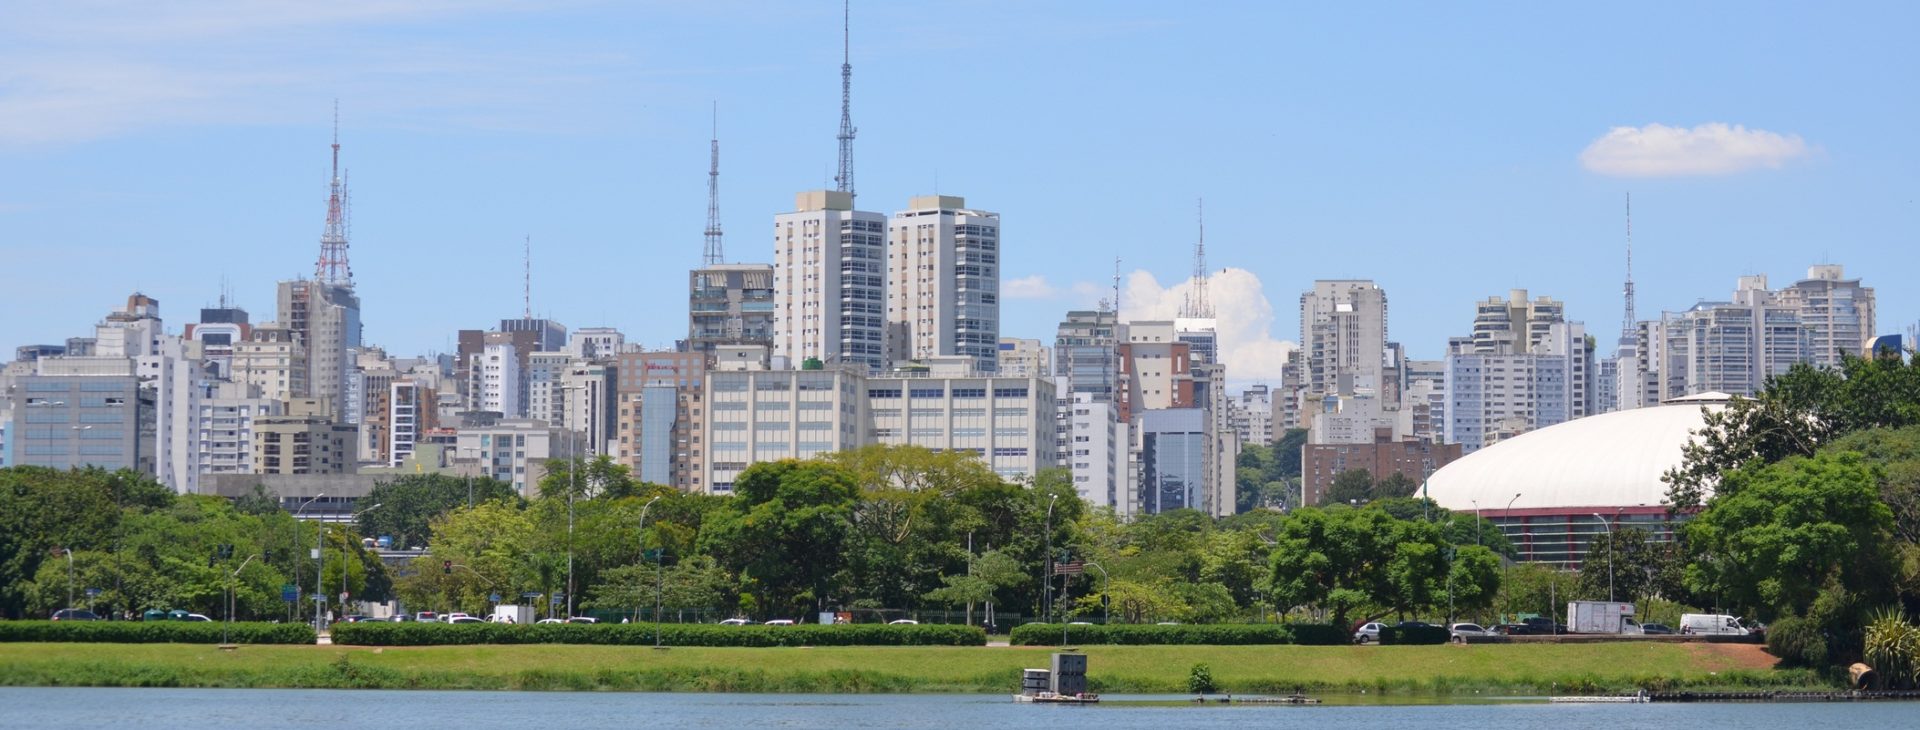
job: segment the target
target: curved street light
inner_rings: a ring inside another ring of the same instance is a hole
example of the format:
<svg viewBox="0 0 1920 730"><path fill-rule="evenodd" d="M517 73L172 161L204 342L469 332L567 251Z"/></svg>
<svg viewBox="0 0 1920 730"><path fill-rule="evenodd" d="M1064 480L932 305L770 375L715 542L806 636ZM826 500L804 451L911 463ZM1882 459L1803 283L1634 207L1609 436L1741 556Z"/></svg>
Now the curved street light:
<svg viewBox="0 0 1920 730"><path fill-rule="evenodd" d="M1087 562L1087 566L1097 569L1102 573L1103 579L1102 591L1103 625L1110 624L1110 577L1105 569L1096 562Z"/></svg>
<svg viewBox="0 0 1920 730"><path fill-rule="evenodd" d="M295 528L293 532L294 542L293 548L297 553L298 531L297 524L305 509L315 501L325 496L323 491L304 501L294 512ZM314 554L322 567L324 563L324 554L321 549L322 545L317 541ZM321 576L321 568L316 566L316 592L325 592L320 588ZM299 570L293 570L296 580L296 594L300 594L302 590ZM319 611L316 605L314 628L317 634L319 627ZM298 606L298 596L296 596L295 606ZM293 557L297 560L297 555Z"/></svg>

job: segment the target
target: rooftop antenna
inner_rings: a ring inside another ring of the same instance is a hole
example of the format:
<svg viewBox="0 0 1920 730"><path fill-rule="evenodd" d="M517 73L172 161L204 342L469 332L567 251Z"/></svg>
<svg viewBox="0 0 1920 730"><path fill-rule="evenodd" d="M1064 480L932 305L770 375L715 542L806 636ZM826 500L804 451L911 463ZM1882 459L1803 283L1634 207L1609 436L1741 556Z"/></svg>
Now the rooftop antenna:
<svg viewBox="0 0 1920 730"><path fill-rule="evenodd" d="M531 320L531 260L530 233L524 238L523 296L523 319Z"/></svg>
<svg viewBox="0 0 1920 730"><path fill-rule="evenodd" d="M710 166L709 174L707 224L704 234L705 238L703 261L705 266L710 267L724 263L723 246L723 236L719 213L718 198L718 190L720 147L717 137L717 100L713 108Z"/></svg>
<svg viewBox="0 0 1920 730"><path fill-rule="evenodd" d="M1636 324L1635 301L1635 291L1632 273L1632 238L1631 215L1631 195L1629 191L1626 195L1626 278L1624 286L1624 316L1622 328L1622 342L1633 337Z"/></svg>
<svg viewBox="0 0 1920 730"><path fill-rule="evenodd" d="M338 99L334 103L334 120L332 144L332 170L327 217L321 241L321 250L316 265L315 280L321 284L352 287L352 278L348 258L348 239L346 219L346 187L339 163L340 144L338 140Z"/></svg>
<svg viewBox="0 0 1920 730"><path fill-rule="evenodd" d="M857 131L851 122L850 105L851 68L850 61L850 0L843 0L843 47L842 84L842 116L838 138L839 146L838 175L834 178L837 190L848 193L850 200L856 197L854 182L853 161L853 144Z"/></svg>
<svg viewBox="0 0 1920 730"><path fill-rule="evenodd" d="M1184 318L1212 318L1214 314L1207 291L1207 281L1208 271L1205 259L1204 234L1204 218L1203 199L1198 199L1196 207L1199 225L1194 252L1194 269L1191 283L1180 316Z"/></svg>

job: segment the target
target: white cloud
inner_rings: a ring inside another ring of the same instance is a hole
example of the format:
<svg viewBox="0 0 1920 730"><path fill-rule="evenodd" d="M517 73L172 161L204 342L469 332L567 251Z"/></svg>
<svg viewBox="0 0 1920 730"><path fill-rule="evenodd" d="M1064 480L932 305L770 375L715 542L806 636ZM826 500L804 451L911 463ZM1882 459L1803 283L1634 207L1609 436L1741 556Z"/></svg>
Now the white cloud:
<svg viewBox="0 0 1920 730"><path fill-rule="evenodd" d="M1788 161L1806 156L1811 149L1801 137L1722 123L1707 123L1689 129L1653 123L1642 127L1615 127L1589 145L1580 155L1581 164L1590 171L1604 175L1628 177L1657 177L1731 174L1757 168L1778 168Z"/></svg>
<svg viewBox="0 0 1920 730"><path fill-rule="evenodd" d="M1060 292L1042 275L1037 274L1020 278L1007 280L1002 283L1001 290L1002 297L1006 299L1050 299L1056 296Z"/></svg>
<svg viewBox="0 0 1920 730"><path fill-rule="evenodd" d="M1228 380L1235 382L1264 381L1277 384L1282 376L1287 355L1297 347L1295 343L1274 338L1273 331L1277 318L1273 307L1264 293L1264 286L1256 275L1243 269L1227 268L1211 274L1207 280L1209 300L1215 311L1222 361L1226 364ZM1126 279L1121 306L1122 320L1172 319L1177 316L1191 286L1191 280L1184 280L1170 287L1162 286L1150 272L1134 271Z"/></svg>

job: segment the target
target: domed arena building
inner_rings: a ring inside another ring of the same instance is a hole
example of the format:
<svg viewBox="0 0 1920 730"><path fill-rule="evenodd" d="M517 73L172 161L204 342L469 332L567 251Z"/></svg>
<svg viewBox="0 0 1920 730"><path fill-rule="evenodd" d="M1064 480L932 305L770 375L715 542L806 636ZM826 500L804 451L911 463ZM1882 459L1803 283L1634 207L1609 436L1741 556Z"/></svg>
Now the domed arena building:
<svg viewBox="0 0 1920 730"><path fill-rule="evenodd" d="M1516 547L1519 560L1577 569L1595 537L1624 526L1641 527L1660 540L1672 540L1675 521L1667 517L1664 473L1682 463L1683 448L1704 424L1704 410L1724 408L1731 397L1718 392L1670 400L1660 405L1581 418L1516 436L1476 451L1434 472L1425 484L1426 495L1448 510L1475 513L1497 525Z"/></svg>

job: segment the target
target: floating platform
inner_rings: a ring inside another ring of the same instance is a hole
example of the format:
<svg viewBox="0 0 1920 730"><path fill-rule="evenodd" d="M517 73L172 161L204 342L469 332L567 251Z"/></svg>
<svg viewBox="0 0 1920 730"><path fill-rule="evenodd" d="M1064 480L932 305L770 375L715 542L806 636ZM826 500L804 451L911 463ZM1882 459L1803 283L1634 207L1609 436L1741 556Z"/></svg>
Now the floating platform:
<svg viewBox="0 0 1920 730"><path fill-rule="evenodd" d="M1192 701L1198 704L1214 703L1221 704L1266 705L1317 705L1322 703L1319 699L1302 695L1294 695L1274 697L1267 696L1234 697L1230 695L1218 698L1197 697Z"/></svg>
<svg viewBox="0 0 1920 730"><path fill-rule="evenodd" d="M1013 698L1016 703L1078 705L1095 704L1100 701L1099 695L1090 693L1084 693L1073 695L1065 695L1049 692L1041 692L1033 694L1014 694Z"/></svg>

